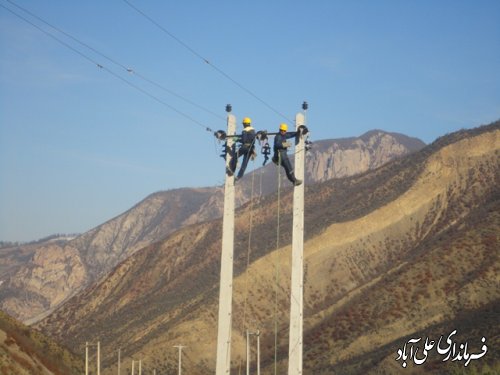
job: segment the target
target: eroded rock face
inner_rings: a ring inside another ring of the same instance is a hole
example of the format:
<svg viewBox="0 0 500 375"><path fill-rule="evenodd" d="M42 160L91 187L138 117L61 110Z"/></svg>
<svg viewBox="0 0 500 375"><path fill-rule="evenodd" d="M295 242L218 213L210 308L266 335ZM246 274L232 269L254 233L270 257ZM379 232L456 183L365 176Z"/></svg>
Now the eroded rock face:
<svg viewBox="0 0 500 375"><path fill-rule="evenodd" d="M2 310L17 316L21 319L26 320L48 312L65 300L70 297L84 285L87 277L87 273L78 250L72 246L47 245L38 248L27 266L23 267L10 279L3 292L7 291L7 295L2 304Z"/></svg>
<svg viewBox="0 0 500 375"><path fill-rule="evenodd" d="M393 135L379 131L364 138L356 138L351 140L337 141L324 141L318 142L318 147L313 148L309 153L306 162L306 178L311 182L320 182L335 178L345 177L364 172L381 166L396 157L402 156L412 151L409 147L404 145Z"/></svg>

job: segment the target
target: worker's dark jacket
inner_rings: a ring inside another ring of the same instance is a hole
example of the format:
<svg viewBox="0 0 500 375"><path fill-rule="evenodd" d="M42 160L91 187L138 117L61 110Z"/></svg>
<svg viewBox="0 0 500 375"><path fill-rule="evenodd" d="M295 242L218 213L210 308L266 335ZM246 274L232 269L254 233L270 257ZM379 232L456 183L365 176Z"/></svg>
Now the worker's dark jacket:
<svg viewBox="0 0 500 375"><path fill-rule="evenodd" d="M284 167L287 177L292 183L296 180L294 174L290 161L287 154L287 146L284 144L288 139L296 137L297 132L288 132L284 134L279 133L275 136L274 141L274 147L273 145L274 152L273 161L277 164L279 164Z"/></svg>
<svg viewBox="0 0 500 375"><path fill-rule="evenodd" d="M275 153L278 152L284 151L286 152L287 151L287 147L286 147L282 144L287 141L287 139L293 138L296 137L297 132L287 132L284 134L279 133L275 136L274 140L274 144L273 148Z"/></svg>
<svg viewBox="0 0 500 375"><path fill-rule="evenodd" d="M256 134L255 133L255 129L250 126L248 126L244 128L242 132L241 137L238 141L242 143L242 146L252 146L254 142Z"/></svg>
<svg viewBox="0 0 500 375"><path fill-rule="evenodd" d="M237 177L239 178L243 177L245 171L248 164L249 159L254 150L254 146L256 134L254 129L250 126L244 127L240 137L239 136L238 142L242 144L231 160L230 167L233 173L236 169L237 163L238 158L243 155L243 160Z"/></svg>

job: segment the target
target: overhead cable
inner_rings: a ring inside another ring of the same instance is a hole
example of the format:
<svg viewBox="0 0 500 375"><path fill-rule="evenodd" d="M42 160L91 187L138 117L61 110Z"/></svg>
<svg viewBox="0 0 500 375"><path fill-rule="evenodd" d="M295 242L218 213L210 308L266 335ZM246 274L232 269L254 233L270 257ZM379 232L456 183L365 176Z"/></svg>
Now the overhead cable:
<svg viewBox="0 0 500 375"><path fill-rule="evenodd" d="M234 79L222 70L213 64L190 46L165 28L144 12L132 4L127 0L123 0L125 3L148 20L166 34L173 39L182 46L189 51L195 56L211 67L224 77L232 82L240 88L256 99L272 111L290 122L294 122L293 121L255 94L243 85Z"/></svg>
<svg viewBox="0 0 500 375"><path fill-rule="evenodd" d="M1 4L0 6L40 31L64 46L81 56L81 57L95 65L101 69L135 89L139 91L175 112L208 131L213 133L213 130L185 113L181 111L140 87L119 75L90 57L54 35L35 24L21 15Z"/></svg>
<svg viewBox="0 0 500 375"><path fill-rule="evenodd" d="M116 65L122 68L127 72L133 74L139 78L151 84L188 103L218 118L218 119L225 120L225 118L214 112L202 106L183 96L178 94L162 85L148 78L140 73L134 69L128 67L112 58L97 50L88 44L82 41L61 29L51 24L27 9L17 4L11 0L5 0L9 3L57 31L62 34L83 46L89 49L95 53L111 62Z"/></svg>

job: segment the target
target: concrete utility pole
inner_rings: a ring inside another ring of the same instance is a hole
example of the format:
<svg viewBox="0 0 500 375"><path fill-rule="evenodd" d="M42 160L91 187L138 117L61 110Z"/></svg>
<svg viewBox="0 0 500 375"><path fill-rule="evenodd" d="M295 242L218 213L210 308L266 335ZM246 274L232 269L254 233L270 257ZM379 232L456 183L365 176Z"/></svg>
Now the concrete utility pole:
<svg viewBox="0 0 500 375"><path fill-rule="evenodd" d="M118 375L121 375L121 349L118 349L118 367L117 372L118 370Z"/></svg>
<svg viewBox="0 0 500 375"><path fill-rule="evenodd" d="M250 332L247 328L246 333L246 375L249 375L250 373L250 360L251 362L250 355Z"/></svg>
<svg viewBox="0 0 500 375"><path fill-rule="evenodd" d="M178 349L178 375L181 375L182 371L182 349L186 347L181 345L177 345L173 347L179 348Z"/></svg>
<svg viewBox="0 0 500 375"><path fill-rule="evenodd" d="M87 375L89 374L88 367L88 356L89 358L88 351L88 344L89 346L88 342L86 342L85 347L85 375Z"/></svg>
<svg viewBox="0 0 500 375"><path fill-rule="evenodd" d="M303 180L302 184L294 188L293 203L293 220L292 243L291 296L290 325L288 375L301 375L303 362L303 253L304 231L304 192L305 180L304 176L305 158L305 141L306 135L297 137L295 151L295 174L297 178ZM298 113L295 120L297 132L300 125L305 125L305 115ZM305 101L303 106L304 112L308 109Z"/></svg>
<svg viewBox="0 0 500 375"><path fill-rule="evenodd" d="M260 330L257 330L256 334L257 336L257 375L260 375Z"/></svg>
<svg viewBox="0 0 500 375"><path fill-rule="evenodd" d="M97 375L100 375L100 341L98 341L97 344Z"/></svg>
<svg viewBox="0 0 500 375"><path fill-rule="evenodd" d="M138 374L141 375L142 375L142 360L139 360L138 363ZM131 375L135 375L135 362L137 361L132 360L132 364Z"/></svg>
<svg viewBox="0 0 500 375"><path fill-rule="evenodd" d="M258 330L255 332L250 332L248 329L246 332L246 339L247 337L246 346L246 361L247 359L246 374L249 375L250 373L250 364L251 360L250 355L250 336L253 336L252 335L257 337L257 375L260 375L260 331Z"/></svg>
<svg viewBox="0 0 500 375"><path fill-rule="evenodd" d="M85 375L89 375L89 350L88 350L90 346L97 346L97 375L100 375L100 343L98 340L97 344L90 344L86 341L85 348Z"/></svg>
<svg viewBox="0 0 500 375"><path fill-rule="evenodd" d="M221 266L219 301L218 326L217 351L216 375L230 375L231 349L232 308L233 259L234 247L234 216L235 200L234 175L230 176L226 172L225 183L224 206L223 224ZM229 168L232 147L234 142L233 137L236 130L236 118L230 112L230 105L225 108L228 113L227 118L227 145L226 168Z"/></svg>

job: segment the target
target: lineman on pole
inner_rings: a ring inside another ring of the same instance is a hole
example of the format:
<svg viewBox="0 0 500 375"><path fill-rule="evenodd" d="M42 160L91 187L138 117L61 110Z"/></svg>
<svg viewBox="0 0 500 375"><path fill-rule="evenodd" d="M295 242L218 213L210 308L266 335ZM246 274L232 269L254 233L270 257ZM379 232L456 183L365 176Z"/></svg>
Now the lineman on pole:
<svg viewBox="0 0 500 375"><path fill-rule="evenodd" d="M287 154L287 150L292 144L286 140L297 136L297 132L287 132L288 128L287 124L281 123L279 129L279 133L275 136L274 141L274 155L272 161L277 165L281 165L285 170L288 179L296 186L302 185L302 180L295 178L294 172Z"/></svg>
<svg viewBox="0 0 500 375"><path fill-rule="evenodd" d="M228 171L227 171L229 175L233 175L236 170L238 158L243 155L243 160L240 169L236 178L236 180L241 179L243 176L249 161L250 157L255 157L254 145L255 141L256 134L254 129L251 125L251 120L249 117L245 117L242 122L243 128L241 135L236 142L242 143L241 144L237 151L233 153Z"/></svg>

